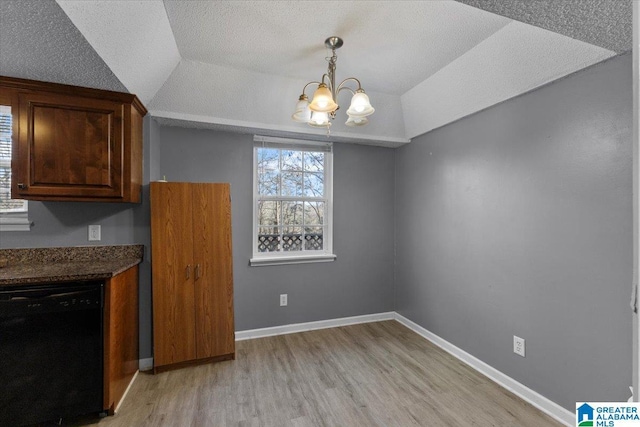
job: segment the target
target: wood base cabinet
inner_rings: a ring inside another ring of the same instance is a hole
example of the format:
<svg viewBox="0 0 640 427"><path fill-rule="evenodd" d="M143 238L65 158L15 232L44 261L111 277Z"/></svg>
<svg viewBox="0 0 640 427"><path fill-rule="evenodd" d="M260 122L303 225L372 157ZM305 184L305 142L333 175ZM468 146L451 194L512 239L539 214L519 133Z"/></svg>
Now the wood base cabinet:
<svg viewBox="0 0 640 427"><path fill-rule="evenodd" d="M139 359L138 292L138 275L139 269L137 265L109 279L105 282L104 335L104 408L109 414L113 415L131 382L138 371Z"/></svg>
<svg viewBox="0 0 640 427"><path fill-rule="evenodd" d="M154 345L154 372L170 369L196 363L235 358L235 335L234 328L230 184L189 183L173 183L155 182L150 185L153 313Z"/></svg>

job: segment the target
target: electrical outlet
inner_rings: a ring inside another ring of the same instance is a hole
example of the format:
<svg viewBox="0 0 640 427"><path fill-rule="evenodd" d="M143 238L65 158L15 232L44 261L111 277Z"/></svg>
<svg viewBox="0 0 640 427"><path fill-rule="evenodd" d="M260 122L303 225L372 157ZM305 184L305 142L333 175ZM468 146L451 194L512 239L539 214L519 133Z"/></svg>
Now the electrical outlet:
<svg viewBox="0 0 640 427"><path fill-rule="evenodd" d="M288 294L281 294L280 297L280 306L287 306L288 304Z"/></svg>
<svg viewBox="0 0 640 427"><path fill-rule="evenodd" d="M525 339L518 337L514 335L513 340L513 352L523 357L525 357Z"/></svg>
<svg viewBox="0 0 640 427"><path fill-rule="evenodd" d="M101 226L99 225L89 225L88 228L88 240L91 241L100 241L101 239Z"/></svg>

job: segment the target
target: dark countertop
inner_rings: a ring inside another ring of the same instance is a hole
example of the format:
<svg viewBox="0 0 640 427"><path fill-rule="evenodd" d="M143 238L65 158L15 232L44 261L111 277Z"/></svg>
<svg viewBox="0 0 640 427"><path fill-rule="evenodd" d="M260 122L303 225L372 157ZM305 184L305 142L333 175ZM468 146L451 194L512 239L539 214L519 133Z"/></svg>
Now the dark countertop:
<svg viewBox="0 0 640 427"><path fill-rule="evenodd" d="M108 279L140 263L143 256L143 245L120 245L118 246L98 246L54 248L6 249L0 250L0 286L36 284L43 283L59 283L73 281Z"/></svg>

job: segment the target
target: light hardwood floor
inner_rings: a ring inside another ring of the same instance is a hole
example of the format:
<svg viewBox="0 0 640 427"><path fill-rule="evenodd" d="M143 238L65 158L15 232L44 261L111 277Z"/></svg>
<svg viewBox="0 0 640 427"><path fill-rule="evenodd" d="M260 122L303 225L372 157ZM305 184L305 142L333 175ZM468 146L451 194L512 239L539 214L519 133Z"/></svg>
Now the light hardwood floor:
<svg viewBox="0 0 640 427"><path fill-rule="evenodd" d="M73 425L128 426L301 426L482 426L561 426L557 422L397 322L386 321L237 342L237 360L182 369L155 375L141 372L117 415L98 420L76 421Z"/></svg>

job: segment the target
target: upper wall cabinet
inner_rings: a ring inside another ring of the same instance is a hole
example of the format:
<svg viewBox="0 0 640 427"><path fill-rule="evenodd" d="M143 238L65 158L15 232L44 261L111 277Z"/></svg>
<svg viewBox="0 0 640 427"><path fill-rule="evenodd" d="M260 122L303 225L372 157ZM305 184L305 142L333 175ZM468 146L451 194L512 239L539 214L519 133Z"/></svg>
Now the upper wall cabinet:
<svg viewBox="0 0 640 427"><path fill-rule="evenodd" d="M13 122L12 166L12 198L18 199L62 201L140 202L142 177L142 120L147 111L135 95L130 94L4 77L0 77L0 91L4 92L2 99L11 99Z"/></svg>

